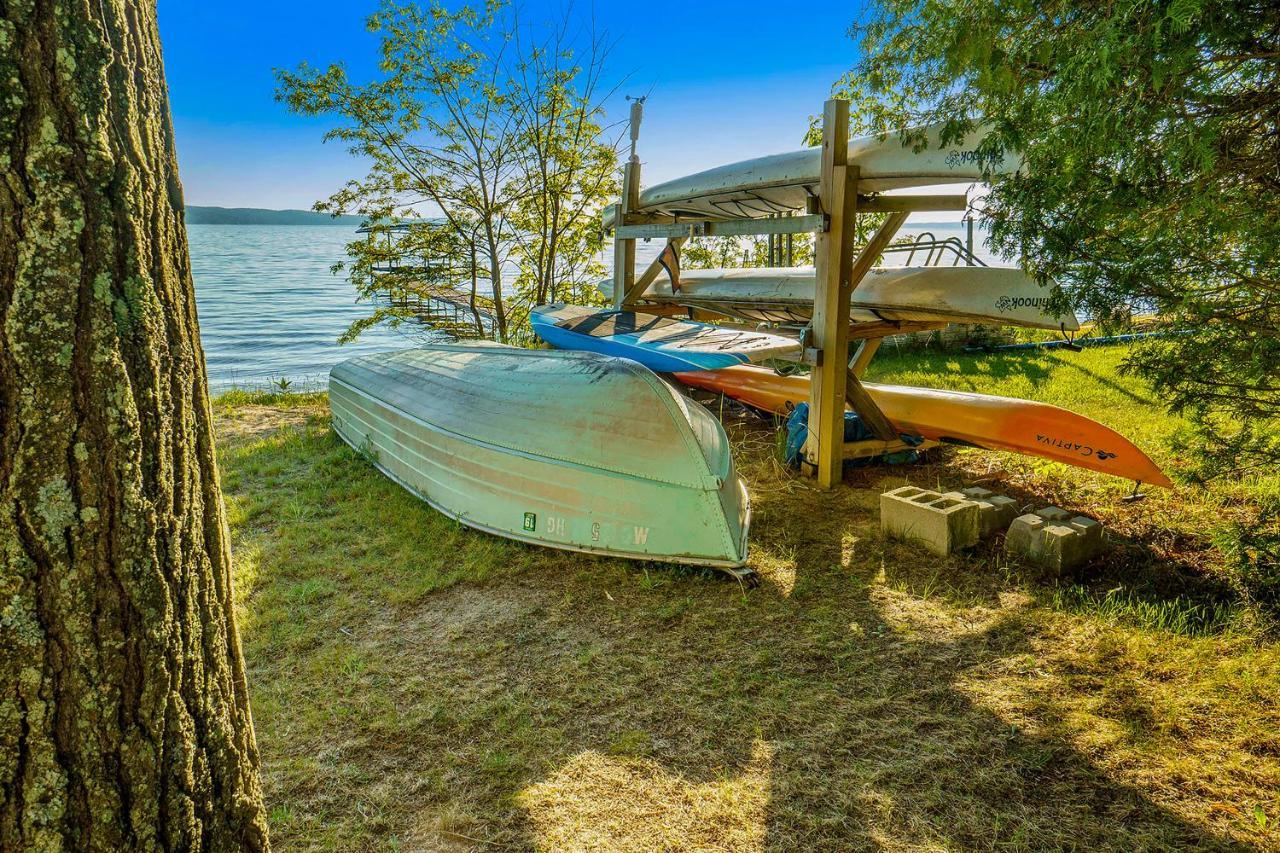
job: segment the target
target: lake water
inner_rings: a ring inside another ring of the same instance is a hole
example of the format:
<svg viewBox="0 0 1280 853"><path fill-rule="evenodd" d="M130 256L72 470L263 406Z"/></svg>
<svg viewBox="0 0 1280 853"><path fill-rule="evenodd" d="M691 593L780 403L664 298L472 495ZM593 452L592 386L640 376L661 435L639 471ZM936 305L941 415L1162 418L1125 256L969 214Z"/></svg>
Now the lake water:
<svg viewBox="0 0 1280 853"><path fill-rule="evenodd" d="M216 391L235 386L261 387L283 376L300 388L322 384L330 367L351 355L410 345L409 335L384 329L368 330L356 343L338 346L337 339L353 321L368 314L369 306L356 304L354 289L342 274L332 275L330 265L345 258L345 244L357 236L344 227L204 225L190 225L188 230L201 332L210 386Z"/></svg>
<svg viewBox="0 0 1280 853"><path fill-rule="evenodd" d="M332 365L356 354L415 345L428 339L427 333L406 325L395 331L379 327L366 331L356 343L339 346L337 339L353 321L367 315L370 306L356 303L354 290L343 274L331 274L330 265L345 259L345 245L357 236L345 227L301 226L190 225L188 229L195 286L210 386L216 391L234 387L265 387L282 377L292 382L295 389L322 386ZM940 238L964 235L960 223L942 225L908 225L902 230L904 236L931 230ZM659 252L662 242L655 240L637 245L638 265L643 266ZM979 246L976 253L989 263L997 262Z"/></svg>

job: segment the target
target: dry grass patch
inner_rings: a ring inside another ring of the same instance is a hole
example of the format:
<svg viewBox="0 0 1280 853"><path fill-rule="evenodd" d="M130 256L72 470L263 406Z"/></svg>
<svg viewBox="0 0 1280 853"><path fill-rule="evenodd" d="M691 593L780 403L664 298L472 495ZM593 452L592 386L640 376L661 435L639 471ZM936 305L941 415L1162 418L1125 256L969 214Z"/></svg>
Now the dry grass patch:
<svg viewBox="0 0 1280 853"><path fill-rule="evenodd" d="M529 815L540 845L554 850L647 849L692 850L756 850L764 848L767 809L769 804L773 748L768 742L755 740L748 763L733 775L707 781L690 781L653 760L588 751L573 757L554 775L525 789L516 800ZM636 732L633 739L648 740L646 733Z"/></svg>
<svg viewBox="0 0 1280 853"><path fill-rule="evenodd" d="M1133 537L1107 559L1060 584L1004 563L994 546L967 557L940 559L879 538L875 498L888 477L951 486L983 476L1029 500L1055 476L1011 467L986 472L987 457L950 451L924 467L865 469L835 493L823 494L778 468L766 424L730 418L730 431L755 500L752 561L763 582L751 591L714 573L588 557L511 543L461 528L402 492L331 435L321 399L295 405L281 428L226 431L220 455L233 531L242 626L274 840L280 849L1236 849L1280 844L1280 652L1263 625L1233 605L1221 617L1178 620L1191 607L1231 601L1187 552L1142 538L1139 507L1119 502L1124 491L1086 480L1060 497L1073 508L1090 509ZM1200 509L1173 500L1162 523L1182 537ZM1100 594L1118 585L1132 595L1106 604Z"/></svg>

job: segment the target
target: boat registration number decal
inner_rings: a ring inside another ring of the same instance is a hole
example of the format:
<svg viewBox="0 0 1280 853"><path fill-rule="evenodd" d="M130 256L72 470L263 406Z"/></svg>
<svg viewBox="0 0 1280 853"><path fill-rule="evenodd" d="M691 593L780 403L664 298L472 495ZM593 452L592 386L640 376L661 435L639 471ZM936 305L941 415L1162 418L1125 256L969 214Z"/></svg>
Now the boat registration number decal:
<svg viewBox="0 0 1280 853"><path fill-rule="evenodd" d="M542 532L548 535L565 535L568 526L566 517L545 516L542 523ZM523 530L534 533L538 528L537 514L532 512L525 512L523 519Z"/></svg>
<svg viewBox="0 0 1280 853"><path fill-rule="evenodd" d="M568 521L566 517L550 516L545 516L542 521L542 530L543 534L563 536L567 535ZM633 526L633 544L638 545L647 545L650 532L650 527ZM525 512L523 516L523 530L529 532L534 532L538 530L538 521L537 514L532 512ZM602 533L601 523L595 522L591 526L590 535L593 542L600 541Z"/></svg>

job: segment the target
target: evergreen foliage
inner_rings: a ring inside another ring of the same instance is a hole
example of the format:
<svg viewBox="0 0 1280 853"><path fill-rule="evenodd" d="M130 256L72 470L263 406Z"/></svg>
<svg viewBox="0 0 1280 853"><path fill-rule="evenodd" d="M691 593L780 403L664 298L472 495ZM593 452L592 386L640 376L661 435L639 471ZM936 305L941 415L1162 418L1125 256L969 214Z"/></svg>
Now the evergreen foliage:
<svg viewBox="0 0 1280 853"><path fill-rule="evenodd" d="M1246 476L1275 468L1280 456L1280 262L1280 6L1263 0L1039 1L1021 0L880 0L853 30L864 57L835 88L853 101L858 130L900 129L943 121L953 139L980 119L991 124L985 152L1021 151L1025 165L1015 176L994 179L984 205L996 250L1018 259L1037 275L1063 284L1075 307L1096 318L1152 312L1167 335L1133 351L1125 368L1150 380L1171 410L1188 415L1196 426L1186 445L1186 472L1193 477ZM1272 519L1245 532L1237 553L1263 576L1276 577L1280 523Z"/></svg>

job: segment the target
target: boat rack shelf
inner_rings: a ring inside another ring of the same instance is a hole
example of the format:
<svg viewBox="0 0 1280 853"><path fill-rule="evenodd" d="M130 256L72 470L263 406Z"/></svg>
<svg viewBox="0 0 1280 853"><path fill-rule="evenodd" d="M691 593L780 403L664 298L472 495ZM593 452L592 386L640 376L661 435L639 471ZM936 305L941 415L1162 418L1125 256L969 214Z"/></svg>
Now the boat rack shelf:
<svg viewBox="0 0 1280 853"><path fill-rule="evenodd" d="M832 98L824 104L822 144L816 194L806 181L807 210L784 216L765 205L759 217L675 216L640 208L640 159L634 151L639 122L633 105L631 154L625 165L622 199L606 213L605 226L614 232L614 307L632 311L643 301L642 293L664 272L659 258L637 275L635 256L636 239L665 239L675 249L693 237L815 233L815 291L804 361L812 364L808 436L802 455L823 489L842 481L844 459L878 455L908 448L860 381L883 336L902 331L893 324L856 334L864 340L852 362L847 359L850 342L850 297L885 252L908 253L908 260L925 251L928 263L939 263L949 251L958 263L973 263L972 253L960 241L931 241L890 245L909 213L920 211L964 211L969 207L966 194L920 195L885 195L862 190L859 165L849 162L849 102ZM846 401L875 434L872 440L848 443L826 441L826 436L843 436ZM863 246L855 246L857 217L866 214L888 214L876 234Z"/></svg>
<svg viewBox="0 0 1280 853"><path fill-rule="evenodd" d="M810 233L825 232L828 228L828 217L821 214L801 215L803 216L721 220L695 219L681 221L673 217L669 223L646 223L616 226L615 239L689 238L709 236L731 236Z"/></svg>
<svg viewBox="0 0 1280 853"><path fill-rule="evenodd" d="M987 266L986 262L977 257L969 247L955 237L939 239L929 231L918 235L914 240L892 244L885 249L884 254L907 254L902 264L909 267L916 259L917 254L923 254L923 266L942 266L948 258L952 266L964 265L979 266Z"/></svg>

